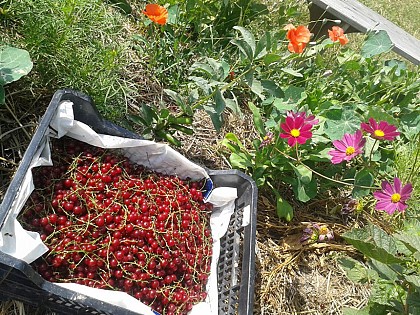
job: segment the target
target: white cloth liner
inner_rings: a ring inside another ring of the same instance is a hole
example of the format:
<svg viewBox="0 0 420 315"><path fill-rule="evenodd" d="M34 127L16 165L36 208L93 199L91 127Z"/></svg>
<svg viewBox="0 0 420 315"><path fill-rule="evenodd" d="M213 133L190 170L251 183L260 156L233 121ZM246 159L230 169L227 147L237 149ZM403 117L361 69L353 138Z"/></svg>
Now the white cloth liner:
<svg viewBox="0 0 420 315"><path fill-rule="evenodd" d="M74 120L73 109L73 103L69 101L63 101L59 105L50 125L50 132L34 155L33 161L14 200L10 214L6 220L0 235L0 250L14 257L30 263L45 253L48 249L42 242L38 233L24 230L16 218L26 202L34 188L31 169L39 166L52 165L49 138L60 138L66 135L92 145L104 148L120 148L127 157L134 163L143 165L158 172L198 180L209 177L203 168L193 163L167 145L145 140L130 139L106 135L98 134L84 123ZM211 265L211 270L206 289L208 294L206 300L194 306L189 314L194 315L218 315L217 265L220 253L220 238L226 233L231 215L235 207L234 202L237 197L237 188L225 187L220 187L213 190L207 200L215 206L210 221L213 239L213 253ZM133 297L123 292L119 292L92 288L76 284L57 284L79 293L102 300L106 302L126 308L144 315L156 314L150 308ZM81 301L79 296L75 295L75 299Z"/></svg>

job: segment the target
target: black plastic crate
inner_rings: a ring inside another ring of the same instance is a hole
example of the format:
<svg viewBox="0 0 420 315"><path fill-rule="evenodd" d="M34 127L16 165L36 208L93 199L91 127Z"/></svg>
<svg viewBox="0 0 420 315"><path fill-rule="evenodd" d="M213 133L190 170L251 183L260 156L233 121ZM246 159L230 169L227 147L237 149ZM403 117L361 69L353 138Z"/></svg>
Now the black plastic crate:
<svg viewBox="0 0 420 315"><path fill-rule="evenodd" d="M257 189L253 180L248 176L237 170L207 170L215 187L236 187L239 195L235 202L235 210L231 217L227 232L221 239L221 249L218 268L219 315L241 314L248 315L253 314L255 266L256 215L257 207ZM45 280L27 263L0 251L0 300L13 299L64 314L139 314L106 302L64 288ZM66 100L72 101L75 119L86 124L99 133L130 138L141 138L140 136L103 119L99 114L89 97L73 90L66 89L57 91L54 95L24 155L21 163L7 190L0 208L0 231L8 215L17 192L30 165L34 153L38 148L46 136L49 125L60 102ZM249 215L249 224L242 226L244 212Z"/></svg>

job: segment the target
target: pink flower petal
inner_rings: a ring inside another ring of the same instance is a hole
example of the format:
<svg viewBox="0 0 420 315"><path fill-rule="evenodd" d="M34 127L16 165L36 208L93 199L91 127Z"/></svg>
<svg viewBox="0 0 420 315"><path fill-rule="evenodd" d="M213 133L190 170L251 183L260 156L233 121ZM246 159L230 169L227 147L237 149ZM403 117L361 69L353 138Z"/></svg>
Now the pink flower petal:
<svg viewBox="0 0 420 315"><path fill-rule="evenodd" d="M333 140L333 145L339 150L345 152L347 147L343 142L344 141L339 140L335 140L334 142Z"/></svg>
<svg viewBox="0 0 420 315"><path fill-rule="evenodd" d="M401 212L403 212L407 209L408 205L404 203L400 202L399 202L395 205L397 205L397 210Z"/></svg>
<svg viewBox="0 0 420 315"><path fill-rule="evenodd" d="M404 197L405 199L404 201L408 199L413 191L413 185L412 185L409 183L405 185L401 190L401 197Z"/></svg>
<svg viewBox="0 0 420 315"><path fill-rule="evenodd" d="M288 141L288 145L292 147L296 144L296 138L292 137L289 137Z"/></svg>
<svg viewBox="0 0 420 315"><path fill-rule="evenodd" d="M399 193L400 195L402 187L401 180L399 178L395 177L394 180L394 189L395 193Z"/></svg>

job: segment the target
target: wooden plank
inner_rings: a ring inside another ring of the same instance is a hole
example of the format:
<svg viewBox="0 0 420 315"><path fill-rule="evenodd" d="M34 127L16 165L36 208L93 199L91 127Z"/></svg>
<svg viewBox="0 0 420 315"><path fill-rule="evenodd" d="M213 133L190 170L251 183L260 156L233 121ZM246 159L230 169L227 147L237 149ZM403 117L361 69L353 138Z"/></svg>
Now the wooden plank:
<svg viewBox="0 0 420 315"><path fill-rule="evenodd" d="M420 41L393 23L383 17L376 12L357 1L353 0L310 0L311 21L310 28L316 37L327 34L327 30L338 23L330 20L342 20L342 27L347 33L352 32L360 32L365 33L370 30L386 30L389 36L394 45L393 50L400 55L417 65L420 65Z"/></svg>

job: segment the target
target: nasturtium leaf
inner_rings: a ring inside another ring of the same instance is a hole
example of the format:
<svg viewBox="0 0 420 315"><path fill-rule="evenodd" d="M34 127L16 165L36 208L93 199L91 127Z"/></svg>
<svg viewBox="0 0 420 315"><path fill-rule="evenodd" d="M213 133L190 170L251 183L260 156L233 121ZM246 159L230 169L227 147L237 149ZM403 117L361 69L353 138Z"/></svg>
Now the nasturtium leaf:
<svg viewBox="0 0 420 315"><path fill-rule="evenodd" d="M385 30L381 30L377 31L371 31L368 35L366 40L363 45L361 49L361 55L366 58L369 58L391 50L394 45L393 44L389 36Z"/></svg>
<svg viewBox="0 0 420 315"><path fill-rule="evenodd" d="M308 183L303 182L302 178L300 176L292 185L293 190L298 200L302 202L306 202L310 200L316 196L317 192L317 184L315 178L311 178L313 179Z"/></svg>
<svg viewBox="0 0 420 315"><path fill-rule="evenodd" d="M405 111L400 117L400 124L401 130L405 135L406 137L410 139L416 137L416 135L420 133L420 110L416 110L409 112L405 113Z"/></svg>
<svg viewBox="0 0 420 315"><path fill-rule="evenodd" d="M308 184L311 182L312 178L312 171L304 166L303 165L299 165L295 166L292 164L291 164L296 174L303 184Z"/></svg>
<svg viewBox="0 0 420 315"><path fill-rule="evenodd" d="M281 98L275 98L273 102L273 106L278 110L283 113L284 113L289 110L292 110L296 108L296 104L285 101Z"/></svg>
<svg viewBox="0 0 420 315"><path fill-rule="evenodd" d="M374 118L377 122L384 121L385 121L396 126L398 126L398 121L390 114L385 111L380 107L376 106L372 106L368 107L368 114L366 120L367 123L369 118Z"/></svg>
<svg viewBox="0 0 420 315"><path fill-rule="evenodd" d="M371 193L371 189L367 188L359 187L357 186L363 186L370 187L373 185L374 181L374 176L366 169L362 169L361 171L357 173L355 179L355 183L354 181L355 186L353 189L352 194L354 198L360 198L368 195Z"/></svg>
<svg viewBox="0 0 420 315"><path fill-rule="evenodd" d="M178 22L180 13L180 9L178 4L174 4L174 5L169 6L168 10L167 8L168 14L168 18L167 23L170 24L175 24Z"/></svg>
<svg viewBox="0 0 420 315"><path fill-rule="evenodd" d="M298 87L291 85L284 90L284 100L290 103L300 104L307 96L306 92L305 94L305 89L301 87Z"/></svg>
<svg viewBox="0 0 420 315"><path fill-rule="evenodd" d="M28 51L21 49L13 47L5 46L0 46L0 85L4 85L10 83L19 79L30 72L33 66L33 64L30 58Z"/></svg>
<svg viewBox="0 0 420 315"><path fill-rule="evenodd" d="M353 134L357 130L360 128L361 121L359 117L355 111L353 107L345 107L341 109L332 109L326 110L324 114L326 119L325 124L325 132L330 139L333 140L341 139L345 133Z"/></svg>
<svg viewBox="0 0 420 315"><path fill-rule="evenodd" d="M362 228L357 228L343 234L342 235L343 238L366 256L386 264L396 263L400 263L402 260L396 256L397 252L397 247L396 240L381 229L374 225L369 225Z"/></svg>

